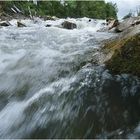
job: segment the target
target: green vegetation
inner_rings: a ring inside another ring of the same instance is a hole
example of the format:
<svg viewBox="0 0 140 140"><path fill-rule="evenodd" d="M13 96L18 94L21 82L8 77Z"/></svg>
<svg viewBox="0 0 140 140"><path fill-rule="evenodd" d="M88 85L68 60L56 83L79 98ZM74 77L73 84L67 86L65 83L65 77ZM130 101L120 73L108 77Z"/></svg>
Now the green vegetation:
<svg viewBox="0 0 140 140"><path fill-rule="evenodd" d="M111 3L107 3L104 1L79 1L75 0L65 1L63 3L59 1L38 1L36 6L32 1L14 1L10 0L12 1L1 1L0 4L3 10L9 13L11 13L11 7L13 7L15 5L17 7L26 15L32 14L33 15L42 16L47 15L61 17L59 18L71 17L78 18L83 17L96 18L101 19L105 19L109 17L117 18L117 8L116 4Z"/></svg>
<svg viewBox="0 0 140 140"><path fill-rule="evenodd" d="M107 68L109 68L112 72L116 74L125 73L130 73L136 75L140 77L140 34L138 34L132 37L129 37L120 41L121 42L114 42L112 46L112 48L110 44L109 43L109 47L106 43L106 47L109 49L114 48L111 50L114 50L114 53L111 59L108 61L106 63Z"/></svg>

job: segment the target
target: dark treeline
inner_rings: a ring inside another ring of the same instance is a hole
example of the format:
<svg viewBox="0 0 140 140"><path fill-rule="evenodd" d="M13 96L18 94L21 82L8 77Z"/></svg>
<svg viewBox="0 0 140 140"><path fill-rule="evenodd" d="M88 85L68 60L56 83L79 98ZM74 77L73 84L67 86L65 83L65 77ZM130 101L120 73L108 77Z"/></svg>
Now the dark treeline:
<svg viewBox="0 0 140 140"><path fill-rule="evenodd" d="M1 1L0 4L3 10L9 12L10 14L11 10L11 7L15 6L19 8L23 13L23 14L28 15L30 14L40 16L48 15L52 16L56 16L60 18L71 17L78 18L83 17L96 18L101 19L105 19L109 17L116 18L117 18L117 8L116 4L112 3L107 3L104 1L74 1L70 0L72 1L38 1L36 6L32 1Z"/></svg>

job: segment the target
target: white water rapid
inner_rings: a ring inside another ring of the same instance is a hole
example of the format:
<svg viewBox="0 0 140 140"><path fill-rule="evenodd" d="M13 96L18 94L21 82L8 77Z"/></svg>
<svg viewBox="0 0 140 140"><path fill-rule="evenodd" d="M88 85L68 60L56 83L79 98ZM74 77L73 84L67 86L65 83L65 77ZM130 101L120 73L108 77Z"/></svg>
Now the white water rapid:
<svg viewBox="0 0 140 140"><path fill-rule="evenodd" d="M139 118L140 112L136 102L140 88L140 83L137 78L130 75L123 74L121 75L112 75L104 66L99 64L100 56L100 48L104 40L108 39L116 35L112 33L102 32L97 32L102 26L105 21L101 20L91 20L90 23L88 18L76 19L66 19L77 24L77 29L70 30L59 28L64 19L59 19L55 21L45 21L36 17L34 20L21 20L27 27L18 28L16 25L17 20L10 21L12 26L0 28L0 138L106 138L133 137L132 131L139 123ZM48 24L51 24L51 27L44 27ZM130 98L132 95L132 101Z"/></svg>

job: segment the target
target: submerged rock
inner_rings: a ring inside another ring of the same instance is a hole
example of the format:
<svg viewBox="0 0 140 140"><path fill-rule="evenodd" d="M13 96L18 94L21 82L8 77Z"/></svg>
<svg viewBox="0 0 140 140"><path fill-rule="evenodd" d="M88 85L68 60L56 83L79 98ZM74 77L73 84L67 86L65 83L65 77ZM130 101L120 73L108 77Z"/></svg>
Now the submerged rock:
<svg viewBox="0 0 140 140"><path fill-rule="evenodd" d="M77 28L77 25L74 23L68 21L65 21L62 23L62 27L66 29L72 29Z"/></svg>
<svg viewBox="0 0 140 140"><path fill-rule="evenodd" d="M26 27L26 25L18 21L17 22L17 27Z"/></svg>
<svg viewBox="0 0 140 140"><path fill-rule="evenodd" d="M52 25L51 24L47 24L47 25L44 26L46 27L51 27Z"/></svg>
<svg viewBox="0 0 140 140"><path fill-rule="evenodd" d="M7 21L2 21L1 23L0 21L0 26L10 26L11 24Z"/></svg>

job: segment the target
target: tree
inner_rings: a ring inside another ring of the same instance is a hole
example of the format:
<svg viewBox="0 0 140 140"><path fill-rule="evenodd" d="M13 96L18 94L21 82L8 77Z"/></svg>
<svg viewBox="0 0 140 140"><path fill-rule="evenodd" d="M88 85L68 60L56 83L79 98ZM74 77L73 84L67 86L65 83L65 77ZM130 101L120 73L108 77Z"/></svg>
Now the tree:
<svg viewBox="0 0 140 140"><path fill-rule="evenodd" d="M106 18L111 18L109 17L117 18L117 11L118 13L117 5L112 3L113 2L110 2L106 4Z"/></svg>
<svg viewBox="0 0 140 140"><path fill-rule="evenodd" d="M70 17L76 18L85 17L103 19L107 19L105 18L110 17L117 18L117 8L116 4L110 3L106 3L104 0L100 1L83 1L75 0L63 1L63 3L60 1L38 1L36 6L33 1L14 1L10 0L12 1L5 1L4 7L5 11L10 12L12 6L15 5L21 10L22 10L25 15L30 15L31 12L33 16L36 12L38 16L39 15L43 16L44 15L56 16L61 18Z"/></svg>

